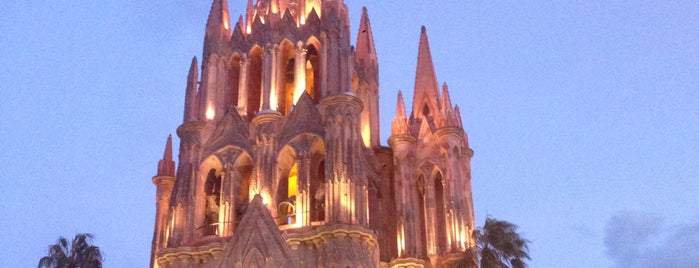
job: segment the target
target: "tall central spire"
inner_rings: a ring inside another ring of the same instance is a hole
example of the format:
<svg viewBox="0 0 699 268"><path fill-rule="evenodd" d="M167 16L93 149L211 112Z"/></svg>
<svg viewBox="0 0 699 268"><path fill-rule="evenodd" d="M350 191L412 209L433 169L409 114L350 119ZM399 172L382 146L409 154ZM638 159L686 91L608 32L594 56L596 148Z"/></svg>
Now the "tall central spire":
<svg viewBox="0 0 699 268"><path fill-rule="evenodd" d="M432 111L436 111L439 109L439 105L438 101L439 97L438 84L432 58L428 39L425 26L422 26L419 47L413 99L413 116L417 117L421 114L427 116Z"/></svg>

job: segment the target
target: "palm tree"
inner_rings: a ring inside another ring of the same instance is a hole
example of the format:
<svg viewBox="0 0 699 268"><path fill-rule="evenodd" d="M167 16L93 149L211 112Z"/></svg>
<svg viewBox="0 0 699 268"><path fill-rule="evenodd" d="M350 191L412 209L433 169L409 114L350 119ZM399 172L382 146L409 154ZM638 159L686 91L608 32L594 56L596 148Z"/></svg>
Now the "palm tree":
<svg viewBox="0 0 699 268"><path fill-rule="evenodd" d="M38 266L38 268L102 268L103 255L97 246L92 245L93 235L85 233L86 234L76 234L74 238L70 243L66 238L60 237L55 244L49 246L48 255L40 259Z"/></svg>
<svg viewBox="0 0 699 268"><path fill-rule="evenodd" d="M487 217L484 226L475 232L478 250L480 254L480 260L481 268L523 268L527 267L525 260L530 260L528 245L530 241L523 238L517 232L518 226L509 222L495 219Z"/></svg>

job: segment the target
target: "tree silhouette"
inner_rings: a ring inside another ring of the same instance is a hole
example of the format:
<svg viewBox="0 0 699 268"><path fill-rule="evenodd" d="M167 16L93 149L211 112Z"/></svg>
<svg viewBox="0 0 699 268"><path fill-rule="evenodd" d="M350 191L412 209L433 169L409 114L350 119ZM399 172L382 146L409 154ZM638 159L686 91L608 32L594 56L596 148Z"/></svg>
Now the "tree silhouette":
<svg viewBox="0 0 699 268"><path fill-rule="evenodd" d="M509 222L495 219L487 217L484 226L475 232L481 268L523 268L527 267L525 260L530 260L528 245L530 241L525 239L517 232L518 226Z"/></svg>
<svg viewBox="0 0 699 268"><path fill-rule="evenodd" d="M76 234L73 240L69 242L66 238L60 236L55 244L50 245L48 249L48 255L40 259L38 266L38 268L101 268L103 259L102 253L98 247L91 244L94 237L92 234Z"/></svg>

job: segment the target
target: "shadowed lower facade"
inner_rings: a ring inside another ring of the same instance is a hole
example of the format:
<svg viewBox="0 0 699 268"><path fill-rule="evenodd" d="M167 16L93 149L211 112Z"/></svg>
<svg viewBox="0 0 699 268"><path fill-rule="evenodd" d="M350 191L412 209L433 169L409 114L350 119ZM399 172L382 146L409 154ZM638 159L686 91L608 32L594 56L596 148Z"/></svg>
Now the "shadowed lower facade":
<svg viewBox="0 0 699 268"><path fill-rule="evenodd" d="M247 0L247 12L235 22L230 20L227 0L214 0L207 20L202 61L193 58L186 85L183 124L176 130L180 140L178 165L172 157L172 138L168 138L164 155L153 178L157 193L151 267L450 267L475 248L470 163L473 153L462 125L458 106L452 106L447 85L438 86L425 27L421 29L412 110L407 110L400 92L387 146L381 145L379 135L379 67L367 10L363 10L355 45L351 44L348 9L342 0Z"/></svg>

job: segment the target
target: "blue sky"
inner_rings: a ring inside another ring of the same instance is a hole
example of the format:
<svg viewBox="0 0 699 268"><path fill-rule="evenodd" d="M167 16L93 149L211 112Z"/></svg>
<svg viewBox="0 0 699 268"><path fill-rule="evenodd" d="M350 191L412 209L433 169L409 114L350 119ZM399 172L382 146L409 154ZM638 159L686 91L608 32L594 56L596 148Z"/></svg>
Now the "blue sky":
<svg viewBox="0 0 699 268"><path fill-rule="evenodd" d="M380 63L382 139L386 144L398 90L402 90L406 99L411 99L420 26L426 25L438 79L449 84L453 103L459 105L475 156L471 162L477 226L489 215L518 224L522 233L531 241L532 267L699 267L695 246L699 243L699 19L699 4L695 1L415 1L359 1L348 1L354 37L363 5L368 7ZM0 55L4 58L0 70L0 212L0 236L8 245L0 254L3 264L9 267L33 267L58 236L71 236L77 232L93 232L106 255L105 267L147 267L153 226L155 189L151 182L167 138L181 122L187 70L192 56L201 57L204 29L211 1L55 1L6 1L0 4ZM242 12L244 0L229 0L233 19Z"/></svg>

